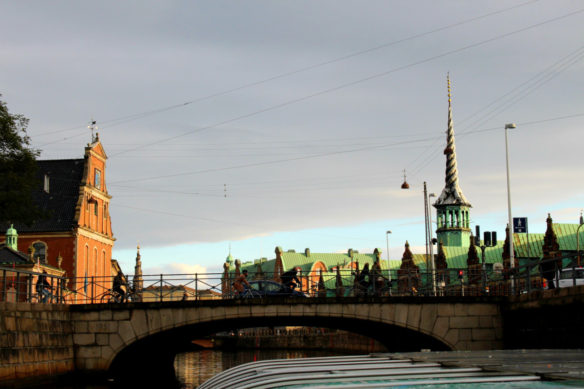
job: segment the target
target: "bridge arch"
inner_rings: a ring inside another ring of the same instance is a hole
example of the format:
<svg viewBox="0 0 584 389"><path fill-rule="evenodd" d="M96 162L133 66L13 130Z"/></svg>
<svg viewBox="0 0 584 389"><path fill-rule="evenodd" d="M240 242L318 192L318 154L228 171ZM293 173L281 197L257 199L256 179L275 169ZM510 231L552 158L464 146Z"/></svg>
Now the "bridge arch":
<svg viewBox="0 0 584 389"><path fill-rule="evenodd" d="M77 350L77 366L85 370L121 371L134 364L139 371L168 367L170 361L183 345L199 336L236 328L288 325L326 327L340 329L362 334L377 340L392 349L398 339L402 345L409 341L415 349L454 350L487 349L495 347L500 340L500 316L497 304L465 304L407 297L394 299L383 298L325 299L285 299L268 301L260 300L241 300L164 303L149 303L92 307L85 306L72 314L78 330L73 339ZM164 350L153 356L148 350Z"/></svg>

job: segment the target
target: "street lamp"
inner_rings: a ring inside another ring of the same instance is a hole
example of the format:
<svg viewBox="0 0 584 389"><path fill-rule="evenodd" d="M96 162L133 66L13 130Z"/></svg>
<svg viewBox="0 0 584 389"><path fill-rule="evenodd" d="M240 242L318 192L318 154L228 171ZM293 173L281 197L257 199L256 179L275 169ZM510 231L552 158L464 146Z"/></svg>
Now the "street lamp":
<svg viewBox="0 0 584 389"><path fill-rule="evenodd" d="M505 124L505 140L506 162L507 187L508 207L509 244L510 250L510 265L511 269L515 269L514 262L513 234L513 225L511 203L510 181L509 166L508 138L508 129L515 129L516 125L513 123ZM512 293L514 293L514 276L512 276L511 281L511 285Z"/></svg>
<svg viewBox="0 0 584 389"><path fill-rule="evenodd" d="M577 229L577 264L579 268L581 265L580 245L579 242L579 232L580 228L584 225L584 219L581 211L579 223L579 225Z"/></svg>
<svg viewBox="0 0 584 389"><path fill-rule="evenodd" d="M432 218L431 203L429 199L428 204L429 229L430 236L429 234L429 241L430 247L429 247L431 262L432 269L431 271L432 275L432 279L433 295L436 296L436 285L435 260L433 252L433 229ZM436 197L435 193L429 193L428 198Z"/></svg>
<svg viewBox="0 0 584 389"><path fill-rule="evenodd" d="M386 232L386 236L387 254L388 272L388 279L391 283L391 275L390 264L389 245L388 236L393 232L389 230L387 231Z"/></svg>

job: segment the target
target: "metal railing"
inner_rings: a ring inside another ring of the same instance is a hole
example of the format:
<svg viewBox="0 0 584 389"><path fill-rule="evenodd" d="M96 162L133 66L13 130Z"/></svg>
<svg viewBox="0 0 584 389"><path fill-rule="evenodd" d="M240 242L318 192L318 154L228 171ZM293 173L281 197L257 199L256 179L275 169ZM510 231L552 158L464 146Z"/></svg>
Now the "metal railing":
<svg viewBox="0 0 584 389"><path fill-rule="evenodd" d="M0 267L0 301L8 302L55 303L64 303L65 301L67 278L60 277L38 272L11 268ZM46 283L39 283L38 280L44 276Z"/></svg>
<svg viewBox="0 0 584 389"><path fill-rule="evenodd" d="M397 269L365 272L348 269L323 273L298 274L301 283L295 290L294 296L317 297L415 296L504 296L527 293L537 290L548 289L560 284L560 277L567 274L573 277L573 286L584 282L584 270L577 267L575 256L566 256L552 261L536 261L511 269L493 270L480 263L469 268L456 268L427 272L414 269ZM166 274L144 275L137 279L129 276L126 283L115 289L113 277L60 277L44 274L50 286L46 298L36 284L41 273L11 268L0 267L0 301L14 302L84 304L134 302L160 302L227 299L240 297L234 287L235 277L231 275L225 278L223 273L177 274ZM266 272L254 274L250 273L248 280L253 292L246 295L252 297L291 296L291 290L274 281L280 278Z"/></svg>

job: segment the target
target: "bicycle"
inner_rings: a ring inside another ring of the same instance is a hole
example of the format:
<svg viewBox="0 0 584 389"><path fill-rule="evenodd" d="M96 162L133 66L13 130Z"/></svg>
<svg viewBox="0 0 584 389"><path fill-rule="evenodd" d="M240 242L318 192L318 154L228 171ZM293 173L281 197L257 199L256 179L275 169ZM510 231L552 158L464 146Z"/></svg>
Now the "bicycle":
<svg viewBox="0 0 584 389"><path fill-rule="evenodd" d="M119 293L119 292L112 289L108 289L105 293L101 295L100 302L103 303L113 303L132 302L136 302L140 301L138 296L132 289L124 294Z"/></svg>
<svg viewBox="0 0 584 389"><path fill-rule="evenodd" d="M101 294L100 302L103 303L121 303L125 297L125 296L121 295L119 292L111 290L107 290L102 296Z"/></svg>
<svg viewBox="0 0 584 389"><path fill-rule="evenodd" d="M44 298L43 302L43 297L39 295L39 293L32 294L29 299L30 304L31 303L38 303L59 304L64 304L65 300L64 296L57 296L50 292L48 292Z"/></svg>
<svg viewBox="0 0 584 389"><path fill-rule="evenodd" d="M255 292L254 294L254 290L246 286L242 292L237 292L237 290L234 294L234 298L237 299L245 299L250 298L259 297Z"/></svg>

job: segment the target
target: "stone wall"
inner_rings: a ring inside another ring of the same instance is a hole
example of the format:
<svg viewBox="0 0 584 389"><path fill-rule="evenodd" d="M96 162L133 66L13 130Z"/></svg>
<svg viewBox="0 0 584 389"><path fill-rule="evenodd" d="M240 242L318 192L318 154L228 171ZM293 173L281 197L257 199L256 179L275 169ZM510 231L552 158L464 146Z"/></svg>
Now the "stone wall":
<svg viewBox="0 0 584 389"><path fill-rule="evenodd" d="M535 291L531 293L509 298L507 304L502 305L502 312L504 323L504 346L508 349L524 348L529 349L541 349L545 348L554 349L584 349L584 286L568 287L549 290Z"/></svg>
<svg viewBox="0 0 584 389"><path fill-rule="evenodd" d="M0 382L7 385L11 382L17 382L22 383L28 380L37 382L50 377L55 378L73 372L75 368L71 319L68 306L64 305L20 303L12 303L0 302L0 366Z"/></svg>

